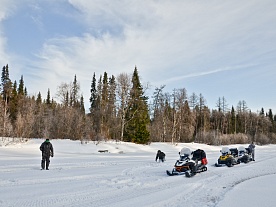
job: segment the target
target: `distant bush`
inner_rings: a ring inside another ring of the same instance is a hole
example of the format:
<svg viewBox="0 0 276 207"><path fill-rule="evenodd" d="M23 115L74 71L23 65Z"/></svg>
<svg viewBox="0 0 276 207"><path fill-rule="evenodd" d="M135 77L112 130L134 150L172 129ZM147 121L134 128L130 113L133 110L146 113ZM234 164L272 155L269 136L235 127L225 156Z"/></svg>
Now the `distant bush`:
<svg viewBox="0 0 276 207"><path fill-rule="evenodd" d="M203 142L210 145L221 145L238 144L245 144L249 143L251 139L250 139L249 135L244 134L240 133L236 134L225 134L215 133L214 131L212 132L205 132L203 135Z"/></svg>
<svg viewBox="0 0 276 207"><path fill-rule="evenodd" d="M255 140L258 144L263 145L265 145L271 143L269 137L264 134L256 134L255 136Z"/></svg>

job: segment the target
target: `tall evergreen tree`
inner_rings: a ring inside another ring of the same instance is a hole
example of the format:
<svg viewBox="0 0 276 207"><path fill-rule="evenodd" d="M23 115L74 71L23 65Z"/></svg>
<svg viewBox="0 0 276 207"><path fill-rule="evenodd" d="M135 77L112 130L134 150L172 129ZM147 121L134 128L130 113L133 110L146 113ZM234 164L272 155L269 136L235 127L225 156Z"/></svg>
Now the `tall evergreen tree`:
<svg viewBox="0 0 276 207"><path fill-rule="evenodd" d="M81 95L80 102L80 111L83 113L81 114L85 114L84 100L83 95Z"/></svg>
<svg viewBox="0 0 276 207"><path fill-rule="evenodd" d="M273 119L273 116L272 109L269 109L268 116L269 119L271 123L271 126L269 127L270 129L269 130L270 132L274 132L275 128L275 123Z"/></svg>
<svg viewBox="0 0 276 207"><path fill-rule="evenodd" d="M22 75L19 82L18 91L18 95L20 96L24 96L24 84L23 75Z"/></svg>
<svg viewBox="0 0 276 207"><path fill-rule="evenodd" d="M102 94L101 92L102 98L102 103L105 107L107 105L108 99L108 77L106 72L104 72L102 84Z"/></svg>
<svg viewBox="0 0 276 207"><path fill-rule="evenodd" d="M96 84L95 72L93 75L91 86L90 93L91 94L90 97L90 111L92 114L93 109L94 110L96 106L97 95Z"/></svg>
<svg viewBox="0 0 276 207"><path fill-rule="evenodd" d="M2 132L2 136L8 136L10 127L10 113L9 115L10 109L10 102L12 90L12 83L9 77L9 68L8 63L7 65L3 67L2 71L1 82L1 93L3 102L1 103L0 109L1 107L0 115L1 119L0 121L1 125L0 130Z"/></svg>
<svg viewBox="0 0 276 207"><path fill-rule="evenodd" d="M264 116L265 112L264 113L264 108L261 108L260 115L263 116Z"/></svg>
<svg viewBox="0 0 276 207"><path fill-rule="evenodd" d="M127 126L126 124L124 136L126 141L131 141L135 143L141 144L145 144L149 142L149 136L150 136L149 132L147 128L149 123L150 123L149 112L147 102L148 98L144 94L142 85L141 85L139 77L137 68L135 66L134 72L132 78L132 88L130 92L129 110L126 116L128 121Z"/></svg>
<svg viewBox="0 0 276 207"><path fill-rule="evenodd" d="M28 96L27 88L25 86L24 91L24 95L27 96Z"/></svg>
<svg viewBox="0 0 276 207"><path fill-rule="evenodd" d="M97 88L97 96L95 104L95 109L96 110L92 111L92 118L94 130L97 135L101 134L101 116L102 112L101 105L102 82L102 75L100 75L100 77L98 81Z"/></svg>
<svg viewBox="0 0 276 207"><path fill-rule="evenodd" d="M78 82L77 83L77 78L75 74L74 79L72 87L72 93L71 102L71 106L76 107L78 107L78 103L79 95L80 86Z"/></svg>
<svg viewBox="0 0 276 207"><path fill-rule="evenodd" d="M273 122L273 116L272 109L269 109L268 116L271 122L272 120Z"/></svg>
<svg viewBox="0 0 276 207"><path fill-rule="evenodd" d="M14 123L15 119L16 120L18 109L18 100L17 87L17 83L18 82L14 81L11 97L11 100L9 104L11 121Z"/></svg>
<svg viewBox="0 0 276 207"><path fill-rule="evenodd" d="M109 115L107 111L108 103L108 91L109 87L108 82L108 77L106 72L104 72L102 84L101 99L101 105L100 103L101 111L101 128L102 136L103 134L106 138L108 135L108 126L107 126Z"/></svg>
<svg viewBox="0 0 276 207"><path fill-rule="evenodd" d="M12 91L12 83L9 77L9 68L8 64L2 68L1 85L2 92L1 90L2 97L6 104L7 105L9 101L10 96Z"/></svg>
<svg viewBox="0 0 276 207"><path fill-rule="evenodd" d="M46 102L46 103L49 107L51 104L51 98L50 93L50 89L48 88Z"/></svg>
<svg viewBox="0 0 276 207"><path fill-rule="evenodd" d="M109 87L108 94L108 104L107 108L108 120L108 128L110 129L109 132L110 137L114 137L115 138L118 133L118 127L116 124L116 104L115 106L116 100L116 85L115 78L112 74L111 78L109 78L109 84L108 82Z"/></svg>
<svg viewBox="0 0 276 207"><path fill-rule="evenodd" d="M39 91L36 101L37 106L38 105L42 103L42 99L41 94Z"/></svg>

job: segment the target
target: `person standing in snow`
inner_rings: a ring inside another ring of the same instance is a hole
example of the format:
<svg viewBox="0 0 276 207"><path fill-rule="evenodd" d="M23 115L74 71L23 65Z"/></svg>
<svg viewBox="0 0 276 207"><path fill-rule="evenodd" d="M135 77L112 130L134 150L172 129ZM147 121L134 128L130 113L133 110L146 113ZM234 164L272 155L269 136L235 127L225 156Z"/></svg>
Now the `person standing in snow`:
<svg viewBox="0 0 276 207"><path fill-rule="evenodd" d="M160 161L164 162L165 160L165 153L160 150L158 150L156 155L156 159L155 159L157 163L158 158L160 163Z"/></svg>
<svg viewBox="0 0 276 207"><path fill-rule="evenodd" d="M49 170L50 158L54 156L53 146L50 142L49 139L47 139L41 144L40 149L40 150L42 153L41 169L44 170L45 168L45 162L46 164L46 170Z"/></svg>
<svg viewBox="0 0 276 207"><path fill-rule="evenodd" d="M252 160L255 161L255 145L253 141L249 146L248 148L249 148L252 154Z"/></svg>

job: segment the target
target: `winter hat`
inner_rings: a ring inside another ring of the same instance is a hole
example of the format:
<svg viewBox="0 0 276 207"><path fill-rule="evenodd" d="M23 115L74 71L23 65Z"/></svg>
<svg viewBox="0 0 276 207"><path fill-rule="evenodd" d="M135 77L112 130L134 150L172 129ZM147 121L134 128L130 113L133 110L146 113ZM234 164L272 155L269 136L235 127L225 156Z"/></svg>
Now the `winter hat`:
<svg viewBox="0 0 276 207"><path fill-rule="evenodd" d="M47 137L46 142L50 142L48 138Z"/></svg>

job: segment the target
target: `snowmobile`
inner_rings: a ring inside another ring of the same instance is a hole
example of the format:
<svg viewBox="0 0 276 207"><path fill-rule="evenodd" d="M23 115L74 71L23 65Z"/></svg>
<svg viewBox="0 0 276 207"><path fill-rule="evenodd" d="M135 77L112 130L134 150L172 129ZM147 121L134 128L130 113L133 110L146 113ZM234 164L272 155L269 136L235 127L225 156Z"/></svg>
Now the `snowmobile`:
<svg viewBox="0 0 276 207"><path fill-rule="evenodd" d="M191 177L198 173L202 172L207 171L207 167L206 166L208 162L206 156L206 154L203 150L199 149L193 152L188 148L183 148L179 153L180 157L179 160L177 160L171 173L168 169L166 172L169 176L177 175L181 175L185 174L186 177ZM191 159L190 156L190 155L193 155Z"/></svg>
<svg viewBox="0 0 276 207"><path fill-rule="evenodd" d="M246 148L242 146L241 145L238 149L238 161L241 163L247 163L253 160L252 158L252 154L249 148Z"/></svg>
<svg viewBox="0 0 276 207"><path fill-rule="evenodd" d="M233 148L223 147L221 151L220 149L221 155L219 158L217 163L215 163L216 168L217 167L220 167L225 165L229 167L231 167L235 165L240 163L238 156L238 150L237 148Z"/></svg>

